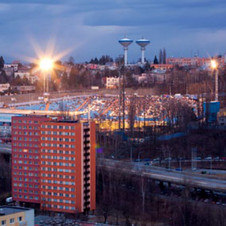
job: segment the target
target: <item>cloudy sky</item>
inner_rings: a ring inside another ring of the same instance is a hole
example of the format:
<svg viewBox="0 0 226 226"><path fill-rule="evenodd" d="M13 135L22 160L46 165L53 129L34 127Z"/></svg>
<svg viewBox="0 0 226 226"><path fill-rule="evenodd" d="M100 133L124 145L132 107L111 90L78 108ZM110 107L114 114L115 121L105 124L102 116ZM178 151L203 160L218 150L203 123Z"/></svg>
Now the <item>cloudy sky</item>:
<svg viewBox="0 0 226 226"><path fill-rule="evenodd" d="M118 40L126 36L134 40L136 40L142 37L150 39L151 43L147 48L146 53L146 59L153 60L154 55L159 53L159 49L165 48L168 56L182 56L189 57L197 52L201 56L209 56L217 54L225 54L226 50L226 0L110 0L0 0L0 54L8 61L15 59L24 59L28 56L34 57L37 53L37 46L44 50L50 45L54 43L56 52L65 52L64 61L69 55L73 56L76 62L88 61L95 56L99 57L104 54L110 55L114 58L123 53L122 47L118 44ZM130 46L128 56L130 62L135 61L140 57L140 48L134 43Z"/></svg>

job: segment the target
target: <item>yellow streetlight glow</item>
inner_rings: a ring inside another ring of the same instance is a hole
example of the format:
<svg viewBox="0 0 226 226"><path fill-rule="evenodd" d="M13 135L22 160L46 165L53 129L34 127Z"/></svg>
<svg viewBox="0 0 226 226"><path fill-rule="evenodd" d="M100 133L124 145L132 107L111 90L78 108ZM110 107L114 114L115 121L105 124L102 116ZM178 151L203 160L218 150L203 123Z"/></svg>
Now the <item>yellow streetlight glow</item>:
<svg viewBox="0 0 226 226"><path fill-rule="evenodd" d="M52 69L54 65L53 60L49 58L45 58L41 60L39 65L41 69L41 70L46 71L48 71Z"/></svg>
<svg viewBox="0 0 226 226"><path fill-rule="evenodd" d="M217 65L218 67L216 60L211 60L211 68L213 69L217 69Z"/></svg>

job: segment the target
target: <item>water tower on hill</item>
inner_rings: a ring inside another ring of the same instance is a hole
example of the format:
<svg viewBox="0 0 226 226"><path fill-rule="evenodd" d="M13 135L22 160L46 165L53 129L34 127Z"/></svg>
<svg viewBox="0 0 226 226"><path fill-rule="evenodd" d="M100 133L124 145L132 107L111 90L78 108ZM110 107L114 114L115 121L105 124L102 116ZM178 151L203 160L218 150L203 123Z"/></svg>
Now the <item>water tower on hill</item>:
<svg viewBox="0 0 226 226"><path fill-rule="evenodd" d="M126 38L122 38L124 39L120 39L119 42L124 48L124 66L127 66L127 61L128 63L127 57L128 47L133 41L133 40Z"/></svg>
<svg viewBox="0 0 226 226"><path fill-rule="evenodd" d="M145 59L144 55L145 49L145 48L149 43L150 45L150 41L146 39L142 38L136 41L136 42L141 48L141 63L144 64L145 62L144 58Z"/></svg>

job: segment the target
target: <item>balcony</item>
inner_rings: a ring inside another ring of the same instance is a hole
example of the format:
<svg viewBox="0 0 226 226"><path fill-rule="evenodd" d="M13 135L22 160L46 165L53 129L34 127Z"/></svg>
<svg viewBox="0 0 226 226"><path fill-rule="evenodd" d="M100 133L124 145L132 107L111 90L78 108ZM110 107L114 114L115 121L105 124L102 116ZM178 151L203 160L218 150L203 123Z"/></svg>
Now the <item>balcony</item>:
<svg viewBox="0 0 226 226"><path fill-rule="evenodd" d="M86 151L90 150L90 146L85 146L84 149Z"/></svg>
<svg viewBox="0 0 226 226"><path fill-rule="evenodd" d="M84 163L86 163L90 162L90 159L89 158L85 158L84 161Z"/></svg>
<svg viewBox="0 0 226 226"><path fill-rule="evenodd" d="M84 137L85 138L89 138L91 136L89 134L85 134Z"/></svg>
<svg viewBox="0 0 226 226"><path fill-rule="evenodd" d="M85 176L84 181L89 181L90 179L90 177L86 177Z"/></svg>
<svg viewBox="0 0 226 226"><path fill-rule="evenodd" d="M90 171L86 171L85 170L84 175L89 175L90 173Z"/></svg>
<svg viewBox="0 0 226 226"><path fill-rule="evenodd" d="M84 168L85 170L90 168L90 165L85 165Z"/></svg>
<svg viewBox="0 0 226 226"><path fill-rule="evenodd" d="M86 145L90 143L90 141L89 140L85 140L84 143L84 145Z"/></svg>
<svg viewBox="0 0 226 226"><path fill-rule="evenodd" d="M85 195L84 197L85 201L88 201L90 199L90 195Z"/></svg>
<svg viewBox="0 0 226 226"><path fill-rule="evenodd" d="M84 157L89 157L90 155L90 153L88 152L84 154Z"/></svg>
<svg viewBox="0 0 226 226"><path fill-rule="evenodd" d="M84 186L85 188L90 187L90 183L85 183Z"/></svg>
<svg viewBox="0 0 226 226"><path fill-rule="evenodd" d="M84 189L84 193L86 194L90 192L90 189Z"/></svg>

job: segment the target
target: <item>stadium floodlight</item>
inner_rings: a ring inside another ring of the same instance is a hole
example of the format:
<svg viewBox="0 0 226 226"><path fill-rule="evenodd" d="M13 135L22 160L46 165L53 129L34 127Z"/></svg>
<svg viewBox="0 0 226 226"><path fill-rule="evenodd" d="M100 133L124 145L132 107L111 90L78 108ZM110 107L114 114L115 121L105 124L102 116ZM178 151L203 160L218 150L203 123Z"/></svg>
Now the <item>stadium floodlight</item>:
<svg viewBox="0 0 226 226"><path fill-rule="evenodd" d="M49 73L51 73L51 71L54 67L54 60L50 58L49 58L45 57L47 58L42 58L39 63L39 66L44 75L44 95L46 91L48 94L49 90L49 86L48 88L49 84L48 85L49 81Z"/></svg>
<svg viewBox="0 0 226 226"><path fill-rule="evenodd" d="M215 72L215 101L218 101L218 64L216 60L211 60L211 67Z"/></svg>
<svg viewBox="0 0 226 226"><path fill-rule="evenodd" d="M44 71L49 71L53 69L54 63L52 59L48 58L44 58L40 60L40 64L39 65L41 70Z"/></svg>

